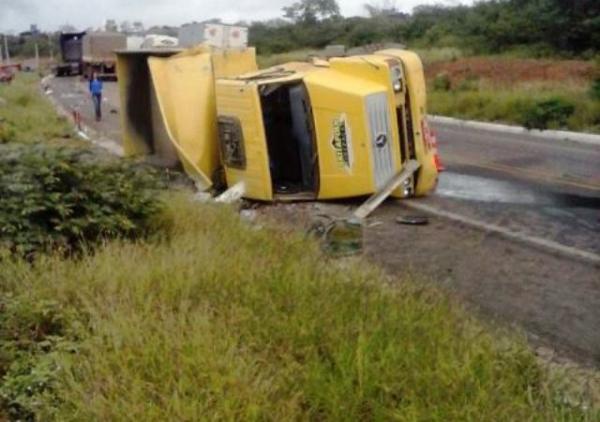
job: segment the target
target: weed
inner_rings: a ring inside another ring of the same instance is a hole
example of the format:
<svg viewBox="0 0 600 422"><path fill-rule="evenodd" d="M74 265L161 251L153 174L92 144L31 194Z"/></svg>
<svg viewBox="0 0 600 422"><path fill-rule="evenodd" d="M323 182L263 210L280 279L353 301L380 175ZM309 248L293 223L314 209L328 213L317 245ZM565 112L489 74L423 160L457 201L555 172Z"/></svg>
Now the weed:
<svg viewBox="0 0 600 422"><path fill-rule="evenodd" d="M591 98L597 101L600 101L600 78L599 78L592 81L589 92Z"/></svg>
<svg viewBox="0 0 600 422"><path fill-rule="evenodd" d="M458 84L456 88L459 91L476 91L479 89L479 85L480 79L478 76L474 75L468 75L467 77L461 80Z"/></svg>
<svg viewBox="0 0 600 422"><path fill-rule="evenodd" d="M557 97L546 100L535 102L532 106L525 110L522 118L522 122L525 127L529 129L537 129L560 128L565 126L568 120L575 111L575 106L562 98Z"/></svg>
<svg viewBox="0 0 600 422"><path fill-rule="evenodd" d="M437 74L433 82L433 86L434 90L441 91L449 91L451 88L451 83L449 75L446 73L442 72L442 73Z"/></svg>
<svg viewBox="0 0 600 422"><path fill-rule="evenodd" d="M433 89L433 80L428 91L428 111L434 114L484 121L495 121L523 125L529 120L529 125L543 127L545 121L548 128L566 127L570 130L600 132L600 102L590 100L586 93L586 88L580 84L561 83L559 87L553 83L519 83L512 86L505 86L501 84L491 84L485 80L479 80L478 90L460 90L442 91ZM557 98L562 99L557 103L553 100ZM536 119L542 119L541 123L536 122ZM558 105L558 109L553 108Z"/></svg>
<svg viewBox="0 0 600 422"><path fill-rule="evenodd" d="M38 78L32 74L19 73L12 83L0 85L0 97L4 100L0 108L0 143L13 142L36 144L42 142L47 142L52 139L60 139L70 137L72 130L66 119L56 114L50 102L39 94Z"/></svg>

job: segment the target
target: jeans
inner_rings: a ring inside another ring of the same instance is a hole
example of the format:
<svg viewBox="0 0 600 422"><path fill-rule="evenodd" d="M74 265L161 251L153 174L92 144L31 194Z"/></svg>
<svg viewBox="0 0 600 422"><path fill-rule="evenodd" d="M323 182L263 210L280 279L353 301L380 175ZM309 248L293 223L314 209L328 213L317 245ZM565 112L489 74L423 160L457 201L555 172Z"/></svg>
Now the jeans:
<svg viewBox="0 0 600 422"><path fill-rule="evenodd" d="M102 98L102 94L92 94L92 98L94 105L95 114L97 122L98 121L100 121L102 116L101 108Z"/></svg>

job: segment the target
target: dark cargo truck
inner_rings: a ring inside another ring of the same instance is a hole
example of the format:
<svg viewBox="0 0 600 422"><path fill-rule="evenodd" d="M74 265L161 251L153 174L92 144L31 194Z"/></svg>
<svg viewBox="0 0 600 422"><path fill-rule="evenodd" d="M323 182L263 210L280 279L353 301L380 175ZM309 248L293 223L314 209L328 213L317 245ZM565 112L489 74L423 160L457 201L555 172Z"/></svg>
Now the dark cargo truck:
<svg viewBox="0 0 600 422"><path fill-rule="evenodd" d="M83 55L82 59L83 73L89 80L94 72L101 79L116 79L116 56L115 51L126 49L127 45L127 38L125 34L113 32L89 32L83 39Z"/></svg>
<svg viewBox="0 0 600 422"><path fill-rule="evenodd" d="M60 33L59 42L61 54L61 63L58 64L55 69L55 74L58 76L68 76L81 74L82 70L82 60L83 54L82 45L82 41L86 33L84 32L71 32L67 33Z"/></svg>

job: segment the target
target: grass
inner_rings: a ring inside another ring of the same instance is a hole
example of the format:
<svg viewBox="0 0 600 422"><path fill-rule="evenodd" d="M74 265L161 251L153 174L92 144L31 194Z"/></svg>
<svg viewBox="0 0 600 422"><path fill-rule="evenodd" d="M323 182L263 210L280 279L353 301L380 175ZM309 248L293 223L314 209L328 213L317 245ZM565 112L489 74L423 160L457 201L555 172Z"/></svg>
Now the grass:
<svg viewBox="0 0 600 422"><path fill-rule="evenodd" d="M0 143L10 142L33 143L46 142L51 139L65 139L71 137L73 131L66 118L57 115L49 101L40 94L39 79L34 73L29 74L19 73L11 84L0 84Z"/></svg>
<svg viewBox="0 0 600 422"><path fill-rule="evenodd" d="M529 83L521 83L517 82L511 86L501 86L478 80L464 86L449 90L435 90L431 81L428 90L428 112L432 114L456 117L458 118L523 125L527 116L527 111L534 107L541 102L558 98L574 107L574 111L566 120L565 124L551 123L549 128L600 133L600 101L592 99L589 93L589 87L583 84L549 82Z"/></svg>
<svg viewBox="0 0 600 422"><path fill-rule="evenodd" d="M35 411L42 420L191 420L208 419L251 420L392 420L583 420L584 413L563 403L522 341L484 327L445 296L411 278L391 279L363 260L324 260L316 244L298 233L279 228L258 229L242 222L231 208L194 204L182 196L168 195L169 206L162 223L169 234L146 243L112 242L93 255L74 260L47 257L30 266L20 261L8 262L0 268L0 291L21 309L35 308L40 303L52 303L62 322L60 347L51 347L42 360L44 367L57 368L55 382L36 400Z"/></svg>

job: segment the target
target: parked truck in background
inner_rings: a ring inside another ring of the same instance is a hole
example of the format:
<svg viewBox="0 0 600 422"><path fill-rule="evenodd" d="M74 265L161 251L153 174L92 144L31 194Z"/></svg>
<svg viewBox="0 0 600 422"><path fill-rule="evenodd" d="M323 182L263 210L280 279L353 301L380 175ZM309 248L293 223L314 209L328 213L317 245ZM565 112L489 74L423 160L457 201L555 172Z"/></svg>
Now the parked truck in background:
<svg viewBox="0 0 600 422"><path fill-rule="evenodd" d="M86 32L62 32L59 37L59 42L61 57L61 61L55 68L55 72L56 76L68 76L81 74L82 70L82 43Z"/></svg>
<svg viewBox="0 0 600 422"><path fill-rule="evenodd" d="M90 32L84 36L82 46L82 71L86 78L91 78L92 74L96 73L100 79L116 79L116 59L115 50L127 49L127 37L125 34L113 32Z"/></svg>

